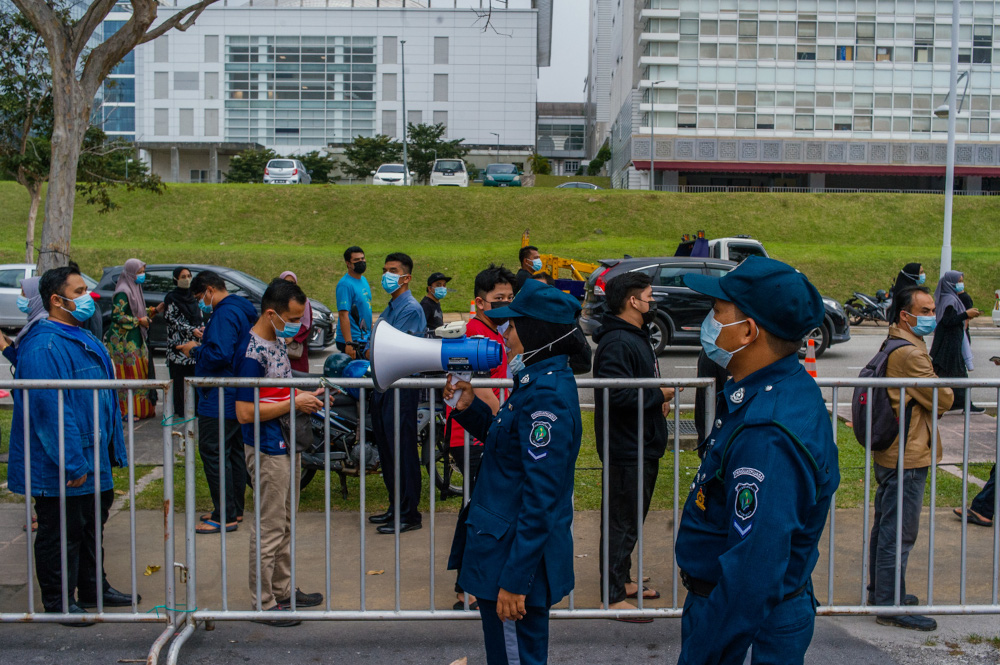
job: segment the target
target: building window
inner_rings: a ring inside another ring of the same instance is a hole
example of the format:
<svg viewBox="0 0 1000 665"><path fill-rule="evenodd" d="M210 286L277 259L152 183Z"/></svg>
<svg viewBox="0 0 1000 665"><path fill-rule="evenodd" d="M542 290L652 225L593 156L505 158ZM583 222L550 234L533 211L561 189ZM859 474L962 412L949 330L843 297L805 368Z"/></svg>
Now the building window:
<svg viewBox="0 0 1000 665"><path fill-rule="evenodd" d="M107 78L104 85L105 91L104 101L108 103L135 103L135 78Z"/></svg>
<svg viewBox="0 0 1000 665"><path fill-rule="evenodd" d="M165 136L169 135L169 109L154 109L154 134L157 136Z"/></svg>
<svg viewBox="0 0 1000 665"><path fill-rule="evenodd" d="M834 122L834 127L833 127L835 131L851 131L852 127L852 123L850 118L835 117Z"/></svg>
<svg viewBox="0 0 1000 665"><path fill-rule="evenodd" d="M976 64L990 64L992 61L993 25L974 25L972 62Z"/></svg>
<svg viewBox="0 0 1000 665"><path fill-rule="evenodd" d="M914 63L928 63L933 61L933 48L928 46L914 46Z"/></svg>
<svg viewBox="0 0 1000 665"><path fill-rule="evenodd" d="M131 75L135 73L135 56L134 51L130 51L122 60L122 61L113 68L110 75Z"/></svg>
<svg viewBox="0 0 1000 665"><path fill-rule="evenodd" d="M434 74L434 83L433 102L447 102L449 97L448 92L448 74Z"/></svg>
<svg viewBox="0 0 1000 665"><path fill-rule="evenodd" d="M207 100L214 100L219 98L219 85L220 81L218 72L207 72L204 74L205 82L204 98Z"/></svg>
<svg viewBox="0 0 1000 665"><path fill-rule="evenodd" d="M174 91L185 91L198 90L199 86L199 72L174 72Z"/></svg>
<svg viewBox="0 0 1000 665"><path fill-rule="evenodd" d="M184 136L194 136L194 109L179 109L179 135Z"/></svg>
<svg viewBox="0 0 1000 665"><path fill-rule="evenodd" d="M165 72L154 72L154 99L169 99L169 73Z"/></svg>
<svg viewBox="0 0 1000 665"><path fill-rule="evenodd" d="M382 60L383 64L397 64L397 38L394 36L383 36L383 56Z"/></svg>
<svg viewBox="0 0 1000 665"><path fill-rule="evenodd" d="M153 41L154 62L159 63L164 63L169 62L169 48L168 35L164 35L157 38Z"/></svg>
<svg viewBox="0 0 1000 665"><path fill-rule="evenodd" d="M892 61L893 47L876 47L875 58L876 61Z"/></svg>
<svg viewBox="0 0 1000 665"><path fill-rule="evenodd" d="M434 65L445 65L449 64L449 37L434 37Z"/></svg>
<svg viewBox="0 0 1000 665"><path fill-rule="evenodd" d="M579 170L580 166L580 162L567 160L563 165L563 171L564 175L573 175Z"/></svg>
<svg viewBox="0 0 1000 665"><path fill-rule="evenodd" d="M398 86L396 73L383 73L382 80L382 100L388 102L393 102L397 101L397 94Z"/></svg>
<svg viewBox="0 0 1000 665"><path fill-rule="evenodd" d="M397 138L397 112L394 110L382 110L382 134L391 138Z"/></svg>
<svg viewBox="0 0 1000 665"><path fill-rule="evenodd" d="M407 112L407 120L408 124L414 126L422 124L422 110L411 110Z"/></svg>
<svg viewBox="0 0 1000 665"><path fill-rule="evenodd" d="M103 126L104 131L109 132L135 132L135 116L133 107L105 107L106 117Z"/></svg>
<svg viewBox="0 0 1000 665"><path fill-rule="evenodd" d="M205 52L204 61L210 63L219 62L219 51L220 43L218 35L204 35L204 46Z"/></svg>
<svg viewBox="0 0 1000 665"><path fill-rule="evenodd" d="M217 136L220 134L219 129L219 109L204 109L204 134L207 136Z"/></svg>
<svg viewBox="0 0 1000 665"><path fill-rule="evenodd" d="M443 139L447 137L448 111L433 111L433 123L436 125L441 125L445 127L445 132L442 136Z"/></svg>

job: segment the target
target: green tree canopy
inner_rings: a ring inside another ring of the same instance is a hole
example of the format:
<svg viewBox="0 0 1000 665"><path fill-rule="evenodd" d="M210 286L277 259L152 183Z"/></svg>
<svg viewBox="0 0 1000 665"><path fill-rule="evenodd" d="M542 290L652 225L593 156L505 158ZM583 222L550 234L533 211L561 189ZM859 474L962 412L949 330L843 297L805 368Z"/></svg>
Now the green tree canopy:
<svg viewBox="0 0 1000 665"><path fill-rule="evenodd" d="M225 175L225 183L262 183L263 181L265 167L270 160L280 158L276 152L270 149L247 149L232 157L229 164L229 169Z"/></svg>
<svg viewBox="0 0 1000 665"><path fill-rule="evenodd" d="M319 151L311 151L311 152L295 157L303 163L310 175L311 179L311 184L326 184L330 182L330 174L336 167L338 163L335 159L328 154L322 153Z"/></svg>
<svg viewBox="0 0 1000 665"><path fill-rule="evenodd" d="M529 158L529 165L533 174L538 175L550 175L552 170L549 160L543 156L537 153L533 153Z"/></svg>
<svg viewBox="0 0 1000 665"><path fill-rule="evenodd" d="M436 124L408 124L408 154L409 168L415 173L418 180L428 181L432 170L435 157L439 159L450 158L463 158L468 152L468 148L462 145L463 138L448 141L443 139L446 128L443 123Z"/></svg>
<svg viewBox="0 0 1000 665"><path fill-rule="evenodd" d="M345 148L344 155L346 162L340 164L341 170L350 177L357 179L364 180L383 163L393 163L402 161L402 144L394 139L385 135L379 135L370 138L359 136L355 138L353 143Z"/></svg>

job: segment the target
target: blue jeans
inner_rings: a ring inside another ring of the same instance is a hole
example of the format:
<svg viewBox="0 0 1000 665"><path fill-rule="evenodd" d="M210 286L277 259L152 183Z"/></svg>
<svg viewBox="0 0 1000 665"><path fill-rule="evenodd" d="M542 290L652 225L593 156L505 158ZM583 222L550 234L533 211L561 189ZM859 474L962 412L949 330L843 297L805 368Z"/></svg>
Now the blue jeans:
<svg viewBox="0 0 1000 665"><path fill-rule="evenodd" d="M987 482L983 488L972 501L970 508L987 519L994 519L995 499L996 464L994 464Z"/></svg>
<svg viewBox="0 0 1000 665"><path fill-rule="evenodd" d="M875 514L870 537L869 560L870 581L867 589L875 605L893 605L895 589L895 564L898 510L902 511L901 565L900 584L900 603L905 595L905 578L908 556L917 538L925 488L929 467L924 467L904 470L903 481L903 502L901 508L897 502L898 475L896 469L873 464L878 485L875 496Z"/></svg>

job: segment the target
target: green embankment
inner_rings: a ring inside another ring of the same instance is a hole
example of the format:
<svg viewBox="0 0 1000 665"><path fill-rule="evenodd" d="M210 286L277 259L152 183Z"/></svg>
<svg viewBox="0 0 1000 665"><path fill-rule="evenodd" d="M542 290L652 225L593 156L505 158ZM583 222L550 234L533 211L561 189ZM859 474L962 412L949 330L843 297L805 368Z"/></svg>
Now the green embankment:
<svg viewBox="0 0 1000 665"><path fill-rule="evenodd" d="M308 294L332 305L335 284L344 271L342 250L359 243L368 253L376 310L388 300L376 285L383 257L391 251L405 251L415 259L415 290L422 293L426 275L439 270L455 277L452 293L443 303L447 311L467 311L474 275L493 260L515 268L521 233L530 227L532 242L545 252L589 262L612 257L672 255L681 234L704 229L712 237L744 233L760 239L775 257L791 263L811 277L823 293L842 301L856 289L868 292L887 287L901 266L910 261L924 262L931 286L938 277L943 207L942 196L889 194L680 194L614 190L500 189L403 188L354 186L269 187L261 185L170 185L164 195L115 193L121 209L105 215L77 201L72 255L88 273L99 278L103 268L136 256L148 262L198 262L228 265L267 279L286 269L295 270ZM953 266L968 273L968 290L979 304L988 308L1000 283L1000 197L958 197L955 202ZM0 184L0 261L23 260L23 236L28 200L23 188L7 181Z"/></svg>

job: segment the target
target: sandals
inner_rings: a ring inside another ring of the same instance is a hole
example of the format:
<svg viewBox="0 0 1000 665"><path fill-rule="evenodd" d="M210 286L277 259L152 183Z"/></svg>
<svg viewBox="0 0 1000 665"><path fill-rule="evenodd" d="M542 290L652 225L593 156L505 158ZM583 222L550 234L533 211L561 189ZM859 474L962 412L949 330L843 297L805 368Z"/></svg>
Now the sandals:
<svg viewBox="0 0 1000 665"><path fill-rule="evenodd" d="M211 513L202 514L198 519L202 522L206 522L213 521ZM244 520L244 517L245 516L241 515L236 518L236 522L241 524Z"/></svg>
<svg viewBox="0 0 1000 665"><path fill-rule="evenodd" d="M970 508L968 511L967 520L970 523L986 527L993 527L993 521L985 518L980 515L975 511ZM955 515L961 519L962 517L962 508L955 508L953 511Z"/></svg>
<svg viewBox="0 0 1000 665"><path fill-rule="evenodd" d="M453 606L453 610L460 611L465 610L464 601L457 601ZM474 601L469 604L469 611L479 611L479 606L478 601Z"/></svg>
<svg viewBox="0 0 1000 665"><path fill-rule="evenodd" d="M646 592L650 591L649 587L644 586L642 587L643 593L643 600L652 600L659 599L661 596L660 592L656 591L653 591L653 595L646 595ZM638 590L634 593L625 595L627 599L638 599Z"/></svg>
<svg viewBox="0 0 1000 665"><path fill-rule="evenodd" d="M205 520L195 528L195 532L199 534L213 534L222 532L220 523L212 520ZM226 525L226 533L238 530L238 522L233 522Z"/></svg>

